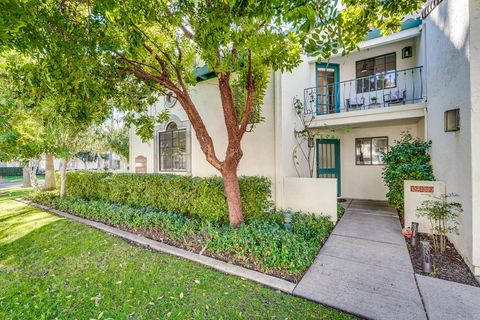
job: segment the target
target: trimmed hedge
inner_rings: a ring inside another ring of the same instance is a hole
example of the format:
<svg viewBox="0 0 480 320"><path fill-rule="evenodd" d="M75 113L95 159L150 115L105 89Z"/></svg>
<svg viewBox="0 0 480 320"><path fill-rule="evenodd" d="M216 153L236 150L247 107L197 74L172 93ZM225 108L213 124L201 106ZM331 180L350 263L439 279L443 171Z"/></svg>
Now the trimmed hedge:
<svg viewBox="0 0 480 320"><path fill-rule="evenodd" d="M23 176L23 168L21 167L0 167L0 176L4 177L7 176Z"/></svg>
<svg viewBox="0 0 480 320"><path fill-rule="evenodd" d="M137 207L145 207L158 209L163 211L174 212L197 218L214 222L226 222L228 218L228 210L222 178L218 177L194 177L171 174L146 174L76 171L69 171L67 175L67 195L89 200L102 200L107 202L127 205ZM245 221L251 221L264 215L271 207L271 184L269 179L265 177L240 177L239 181Z"/></svg>
<svg viewBox="0 0 480 320"><path fill-rule="evenodd" d="M237 229L227 225L219 225L193 218L186 217L181 214L161 211L150 208L142 208L108 203L104 201L92 200L86 200L69 196L60 199L55 192L32 193L28 198L38 203L93 220L99 221L125 229L196 252L203 248L208 250L207 254L265 272L273 273L293 280L298 281L303 273L313 262L321 245L326 241L334 226L328 217L294 213L292 218L291 231L285 230L283 223L283 214L279 212L273 212L269 215L242 225Z"/></svg>

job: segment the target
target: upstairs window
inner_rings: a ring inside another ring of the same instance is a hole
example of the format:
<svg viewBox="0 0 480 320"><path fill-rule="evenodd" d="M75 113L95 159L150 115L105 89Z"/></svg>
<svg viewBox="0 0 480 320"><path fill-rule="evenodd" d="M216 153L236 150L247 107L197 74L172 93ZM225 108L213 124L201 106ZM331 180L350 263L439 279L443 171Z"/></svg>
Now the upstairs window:
<svg viewBox="0 0 480 320"><path fill-rule="evenodd" d="M177 171L186 171L186 129L178 129L176 122L170 122L167 126L165 131L159 133L159 170L168 172Z"/></svg>
<svg viewBox="0 0 480 320"><path fill-rule="evenodd" d="M383 158L385 153L387 153L388 149L388 137L373 137L371 138L359 138L355 139L356 165L379 165L384 164Z"/></svg>
<svg viewBox="0 0 480 320"><path fill-rule="evenodd" d="M361 93L392 88L396 87L396 52L387 54L359 61L356 62L357 93Z"/></svg>

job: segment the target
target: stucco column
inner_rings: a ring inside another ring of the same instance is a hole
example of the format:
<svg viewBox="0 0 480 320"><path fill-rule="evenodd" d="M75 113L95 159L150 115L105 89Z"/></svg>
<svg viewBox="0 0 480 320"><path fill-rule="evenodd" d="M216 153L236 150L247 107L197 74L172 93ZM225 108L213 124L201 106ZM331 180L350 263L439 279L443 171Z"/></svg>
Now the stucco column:
<svg viewBox="0 0 480 320"><path fill-rule="evenodd" d="M273 79L274 83L274 116L275 122L274 126L275 134L274 132L275 154L275 172L274 181L272 181L272 195L274 203L277 208L283 208L283 165L282 128L282 85L281 80L282 76L281 72L277 71L274 75Z"/></svg>
<svg viewBox="0 0 480 320"><path fill-rule="evenodd" d="M471 150L472 192L472 223L470 227L472 234L472 263L474 266L474 273L480 277L480 85L480 2L471 0L469 3L470 25L470 75L471 101L470 115L471 137Z"/></svg>

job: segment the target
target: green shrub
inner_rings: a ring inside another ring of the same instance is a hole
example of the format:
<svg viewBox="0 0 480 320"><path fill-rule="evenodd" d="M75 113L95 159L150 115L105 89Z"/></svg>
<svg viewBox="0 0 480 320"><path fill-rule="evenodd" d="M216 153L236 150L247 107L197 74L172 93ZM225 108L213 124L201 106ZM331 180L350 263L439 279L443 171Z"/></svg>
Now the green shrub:
<svg viewBox="0 0 480 320"><path fill-rule="evenodd" d="M1 177L10 176L22 176L23 174L23 168L21 167L0 167L0 175Z"/></svg>
<svg viewBox="0 0 480 320"><path fill-rule="evenodd" d="M202 248L207 248L210 253L228 260L234 259L241 264L267 272L280 270L298 278L311 264L315 258L321 245L325 242L333 228L333 224L328 217L294 213L292 221L292 231L285 231L283 224L283 213L275 212L260 219L253 220L235 229L228 225L215 224L208 221L185 217L181 214L162 211L150 208L142 208L108 203L100 200L86 200L70 196L59 198L55 192L44 192L29 195L33 201L93 220L99 221L120 227L136 230L148 235L148 231L154 231L161 235L162 241L166 241L181 247Z"/></svg>
<svg viewBox="0 0 480 320"><path fill-rule="evenodd" d="M343 216L345 212L345 208L341 205L337 203L337 221L339 221Z"/></svg>
<svg viewBox="0 0 480 320"><path fill-rule="evenodd" d="M181 213L185 215L215 222L226 222L228 217L228 209L224 191L223 180L219 177L210 177L206 178L185 176L172 174L140 174L81 171L67 172L67 195L74 196L89 200L99 200L139 207L146 207L158 209L164 211ZM263 177L240 177L239 181L244 213L245 221L250 221L260 217L271 208L270 197L270 179Z"/></svg>
<svg viewBox="0 0 480 320"><path fill-rule="evenodd" d="M389 190L387 194L388 202L397 209L403 211L404 207L404 180L427 180L431 181L435 179L433 173L432 167L430 163L431 158L428 152L431 146L431 141L424 141L418 138L414 138L407 132L403 132L400 140L396 140L388 152L384 157L385 167L382 174L385 184Z"/></svg>

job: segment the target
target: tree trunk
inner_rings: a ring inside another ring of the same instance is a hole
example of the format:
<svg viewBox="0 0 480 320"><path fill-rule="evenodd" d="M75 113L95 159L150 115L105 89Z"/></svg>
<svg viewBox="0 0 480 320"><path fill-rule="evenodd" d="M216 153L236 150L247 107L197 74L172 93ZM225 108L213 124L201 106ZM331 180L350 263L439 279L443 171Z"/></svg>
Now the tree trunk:
<svg viewBox="0 0 480 320"><path fill-rule="evenodd" d="M66 174L67 170L66 170L68 162L66 159L62 159L62 165L60 171L60 175L61 179L60 184L60 197L64 197L66 193L66 181L67 177Z"/></svg>
<svg viewBox="0 0 480 320"><path fill-rule="evenodd" d="M54 158L52 154L46 154L45 159L45 175L44 190L48 191L49 190L53 190L56 188L55 177Z"/></svg>
<svg viewBox="0 0 480 320"><path fill-rule="evenodd" d="M22 187L25 188L32 187L31 179L30 178L30 174L29 165L24 165L23 170L23 176Z"/></svg>
<svg viewBox="0 0 480 320"><path fill-rule="evenodd" d="M225 168L222 172L226 197L228 206L229 214L229 220L230 224L234 227L238 227L243 221L243 214L242 205L236 167L229 168Z"/></svg>
<svg viewBox="0 0 480 320"><path fill-rule="evenodd" d="M108 164L109 166L109 170L113 170L113 152L111 151L109 151L109 160Z"/></svg>
<svg viewBox="0 0 480 320"><path fill-rule="evenodd" d="M36 174L38 168L39 162L39 160L38 159L35 159L31 160L31 166L29 166L30 179L32 184L32 186L35 191L39 191L40 189L38 180Z"/></svg>

